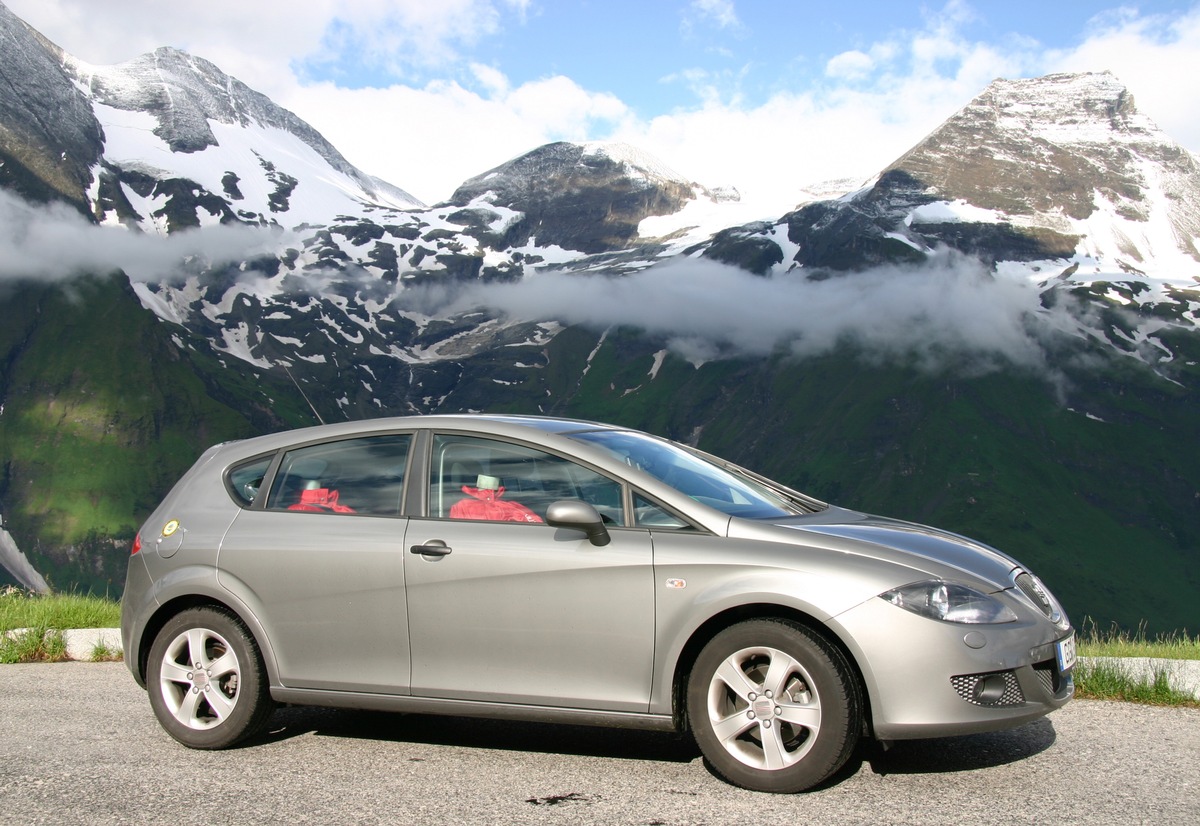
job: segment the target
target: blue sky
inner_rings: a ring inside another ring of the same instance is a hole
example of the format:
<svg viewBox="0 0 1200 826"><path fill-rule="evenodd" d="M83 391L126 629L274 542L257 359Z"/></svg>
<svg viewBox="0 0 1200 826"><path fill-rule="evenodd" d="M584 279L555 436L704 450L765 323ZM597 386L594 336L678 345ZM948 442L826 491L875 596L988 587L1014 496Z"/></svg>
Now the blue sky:
<svg viewBox="0 0 1200 826"><path fill-rule="evenodd" d="M706 185L736 185L750 201L761 197L766 213L788 203L805 185L826 179L871 177L999 77L1031 77L1058 71L1112 71L1130 87L1141 109L1192 152L1200 146L1200 1L1042 0L955 0L821 3L801 0L309 0L210 0L203 4L126 0L3 0L11 9L75 56L94 64L118 63L166 44L207 58L312 123L354 163L431 203L448 197L458 183L550 140L620 140L644 148L681 173Z"/></svg>
<svg viewBox="0 0 1200 826"><path fill-rule="evenodd" d="M1004 48L1008 44L1059 49L1079 45L1090 25L1136 11L1143 17L1182 11L1196 4L1164 0L1122 5L1105 0L1014 0L966 3L874 1L844 3L807 0L732 0L698 3L641 0L551 0L501 7L493 32L470 43L447 43L462 59L497 67L515 87L551 75L566 75L585 88L614 94L644 118L701 103L703 92L755 106L782 90L833 83L826 75L827 62L846 52L868 52L878 44L925 32L952 19L960 36ZM296 62L295 69L308 80L334 82L346 87L382 87L397 81L419 86L450 76L469 88L478 88L464 62L452 59L426 64L400 54L378 55L346 29L336 27L325 42L336 50L332 61L327 54Z"/></svg>

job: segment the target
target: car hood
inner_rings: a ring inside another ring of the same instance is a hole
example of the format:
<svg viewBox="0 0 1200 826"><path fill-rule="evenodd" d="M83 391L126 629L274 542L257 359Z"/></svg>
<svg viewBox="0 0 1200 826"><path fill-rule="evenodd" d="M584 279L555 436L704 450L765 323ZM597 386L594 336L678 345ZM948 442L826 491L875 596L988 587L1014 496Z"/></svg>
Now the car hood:
<svg viewBox="0 0 1200 826"><path fill-rule="evenodd" d="M875 557L930 570L916 561L924 560L955 569L990 582L999 590L1011 587L1013 569L1021 566L1015 560L991 547L956 534L924 525L862 514L838 509L842 518L837 521L803 522L781 522L780 526L795 531L849 540L858 547L857 551Z"/></svg>

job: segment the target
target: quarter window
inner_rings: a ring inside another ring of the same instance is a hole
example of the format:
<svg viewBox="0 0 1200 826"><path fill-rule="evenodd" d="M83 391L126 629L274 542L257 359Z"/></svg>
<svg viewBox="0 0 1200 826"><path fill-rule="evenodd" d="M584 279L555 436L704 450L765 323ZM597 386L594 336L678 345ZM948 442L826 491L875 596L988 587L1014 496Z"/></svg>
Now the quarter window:
<svg viewBox="0 0 1200 826"><path fill-rule="evenodd" d="M241 505L248 507L253 504L259 493L265 476L268 470L273 457L268 456L252 460L232 469L227 478L229 489Z"/></svg>
<svg viewBox="0 0 1200 826"><path fill-rule="evenodd" d="M689 523L639 493L634 493L633 498L635 523L638 527L655 528L688 529L692 527Z"/></svg>
<svg viewBox="0 0 1200 826"><path fill-rule="evenodd" d="M393 516L400 514L402 490L411 439L410 434L391 434L331 442L290 451L284 456L272 486L267 508L292 511Z"/></svg>

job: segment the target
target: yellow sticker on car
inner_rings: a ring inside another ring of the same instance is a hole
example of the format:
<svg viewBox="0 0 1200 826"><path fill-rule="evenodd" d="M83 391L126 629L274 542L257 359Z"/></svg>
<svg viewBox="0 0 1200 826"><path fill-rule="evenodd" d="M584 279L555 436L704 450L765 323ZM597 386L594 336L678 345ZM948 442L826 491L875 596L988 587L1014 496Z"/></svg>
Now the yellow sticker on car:
<svg viewBox="0 0 1200 826"><path fill-rule="evenodd" d="M162 530L162 536L167 537L171 536L179 529L179 521L172 519L165 524Z"/></svg>

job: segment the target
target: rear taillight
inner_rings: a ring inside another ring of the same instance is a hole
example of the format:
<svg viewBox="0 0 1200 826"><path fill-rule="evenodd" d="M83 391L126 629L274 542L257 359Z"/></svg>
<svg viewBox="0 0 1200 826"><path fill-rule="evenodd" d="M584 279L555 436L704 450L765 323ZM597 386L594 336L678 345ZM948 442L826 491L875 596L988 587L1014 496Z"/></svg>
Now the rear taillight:
<svg viewBox="0 0 1200 826"><path fill-rule="evenodd" d="M139 553L141 549L141 543L140 534L136 535L132 545L131 556Z"/></svg>

